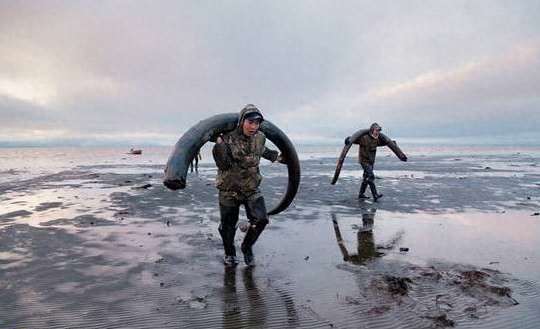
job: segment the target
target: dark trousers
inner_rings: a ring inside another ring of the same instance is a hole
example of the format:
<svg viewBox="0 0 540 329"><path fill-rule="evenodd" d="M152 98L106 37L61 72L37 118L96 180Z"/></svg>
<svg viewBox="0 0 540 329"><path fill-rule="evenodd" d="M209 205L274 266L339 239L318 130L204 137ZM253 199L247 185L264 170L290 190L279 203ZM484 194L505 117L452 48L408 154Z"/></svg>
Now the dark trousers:
<svg viewBox="0 0 540 329"><path fill-rule="evenodd" d="M363 195L367 187L368 186L369 186L373 196L375 197L378 195L374 181L375 181L375 176L373 170L373 164L369 163L361 163L361 165L363 169L363 180L361 186L360 193L358 194Z"/></svg>
<svg viewBox="0 0 540 329"><path fill-rule="evenodd" d="M237 225L239 218L239 210L241 205L244 205L245 210L250 223L250 226L242 243L241 247L243 251L248 250L253 246L265 227L269 222L264 200L259 191L251 194L245 195L230 192L220 191L219 196L219 203L221 219L220 225L218 229L223 241L223 245L226 256L236 256L236 250L234 242Z"/></svg>
<svg viewBox="0 0 540 329"><path fill-rule="evenodd" d="M369 163L361 163L361 165L363 169L363 181L367 182L369 184L370 182L374 182L375 178L374 172L373 169L373 165Z"/></svg>

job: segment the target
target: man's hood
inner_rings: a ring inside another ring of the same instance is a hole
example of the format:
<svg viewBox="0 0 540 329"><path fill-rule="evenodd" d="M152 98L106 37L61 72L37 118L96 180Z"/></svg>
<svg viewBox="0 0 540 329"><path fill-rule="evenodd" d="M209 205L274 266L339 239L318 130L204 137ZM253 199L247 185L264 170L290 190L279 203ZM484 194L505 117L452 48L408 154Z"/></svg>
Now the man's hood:
<svg viewBox="0 0 540 329"><path fill-rule="evenodd" d="M261 117L260 118L262 122L264 119L262 113L252 104L248 104L240 111L239 116L237 127L241 127L244 120L245 120L247 116L251 115L256 114Z"/></svg>
<svg viewBox="0 0 540 329"><path fill-rule="evenodd" d="M260 119L262 122L264 119L261 112L252 104L248 104L239 112L238 119L237 128L236 128L238 132L242 136L244 136L242 128L242 124L246 118L247 117L251 115L257 115Z"/></svg>

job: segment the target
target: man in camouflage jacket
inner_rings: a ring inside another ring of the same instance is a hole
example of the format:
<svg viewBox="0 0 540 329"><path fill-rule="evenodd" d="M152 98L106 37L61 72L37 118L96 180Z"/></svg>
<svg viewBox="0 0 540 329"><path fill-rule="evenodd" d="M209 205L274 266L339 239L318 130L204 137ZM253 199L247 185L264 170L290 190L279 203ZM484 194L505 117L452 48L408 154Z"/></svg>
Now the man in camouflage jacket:
<svg viewBox="0 0 540 329"><path fill-rule="evenodd" d="M273 162L278 161L283 162L277 151L268 149L265 145L266 137L258 128L264 119L260 111L254 106L249 103L239 114L238 125L236 129L217 138L212 151L215 162L218 168L216 180L216 185L219 190L219 201L221 220L219 230L223 243L225 254L224 265L229 266L237 265L234 241L239 214L240 205L244 205L250 224L241 246L245 262L249 266L254 265L254 259L252 247L269 221L264 199L259 189L262 177L259 171L259 164L261 157Z"/></svg>

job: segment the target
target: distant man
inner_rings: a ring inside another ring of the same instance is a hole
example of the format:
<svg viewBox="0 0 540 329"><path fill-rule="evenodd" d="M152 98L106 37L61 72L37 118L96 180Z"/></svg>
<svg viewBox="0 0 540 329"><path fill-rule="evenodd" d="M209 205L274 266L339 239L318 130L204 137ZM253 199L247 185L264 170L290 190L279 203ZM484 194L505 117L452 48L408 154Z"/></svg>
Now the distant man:
<svg viewBox="0 0 540 329"><path fill-rule="evenodd" d="M372 193L373 199L376 203L383 195L378 193L375 184L374 166L376 155L377 147L387 145L378 138L382 129L378 123L374 123L369 127L369 132L361 136L356 141L350 141L350 137L347 137L345 141L346 144L352 143L359 144L359 162L363 169L363 178L358 197L360 199L370 199L365 194L368 185ZM400 152L398 155L401 161L407 161L407 156Z"/></svg>
<svg viewBox="0 0 540 329"><path fill-rule="evenodd" d="M203 159L199 151L196 156L191 160L190 166L191 172L193 172L195 167L195 171L198 172L198 164L200 159Z"/></svg>

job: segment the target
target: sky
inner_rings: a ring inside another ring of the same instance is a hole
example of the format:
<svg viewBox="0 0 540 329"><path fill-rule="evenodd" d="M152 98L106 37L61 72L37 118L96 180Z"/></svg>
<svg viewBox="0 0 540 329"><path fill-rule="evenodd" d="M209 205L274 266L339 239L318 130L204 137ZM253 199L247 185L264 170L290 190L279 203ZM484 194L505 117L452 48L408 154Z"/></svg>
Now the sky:
<svg viewBox="0 0 540 329"><path fill-rule="evenodd" d="M446 139L512 144L540 144L540 1L511 0L393 1L378 0L244 1L221 0L167 1L1 0L0 5L0 146L64 145L87 146L106 144L133 145L173 145L184 132L199 121L220 113L239 112L247 103L255 104L269 120L285 132L295 143L334 143L377 121L383 128L383 133L397 140L437 142Z"/></svg>

